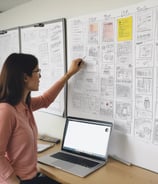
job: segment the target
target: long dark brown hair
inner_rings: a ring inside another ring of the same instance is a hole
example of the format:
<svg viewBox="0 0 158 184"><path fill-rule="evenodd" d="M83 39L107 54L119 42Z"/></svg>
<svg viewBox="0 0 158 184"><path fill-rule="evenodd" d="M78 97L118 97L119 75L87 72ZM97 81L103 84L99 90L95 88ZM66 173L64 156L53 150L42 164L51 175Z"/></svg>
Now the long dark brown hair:
<svg viewBox="0 0 158 184"><path fill-rule="evenodd" d="M2 68L0 75L0 102L5 102L10 104L14 106L18 104L21 100L24 90L24 74L27 74L28 76L32 76L32 72L34 68L38 65L38 61L36 57L32 55L28 54L18 53L14 53L10 55L9 55L5 61ZM26 103L29 105L30 105L30 92L27 97Z"/></svg>

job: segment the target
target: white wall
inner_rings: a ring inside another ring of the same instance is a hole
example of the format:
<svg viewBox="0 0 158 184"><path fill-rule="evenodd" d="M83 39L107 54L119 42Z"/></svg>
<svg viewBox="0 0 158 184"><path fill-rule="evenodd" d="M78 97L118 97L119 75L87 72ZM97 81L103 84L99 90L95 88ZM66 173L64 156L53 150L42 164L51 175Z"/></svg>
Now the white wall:
<svg viewBox="0 0 158 184"><path fill-rule="evenodd" d="M95 0L97 1L91 0L82 0L78 1L72 0L32 0L30 2L0 14L0 30L18 27L19 26L27 25L35 23L47 21L60 18L67 18L74 17L82 15L91 14L101 12L108 10L120 8L126 6L127 6L138 3L143 1L141 0ZM57 116L40 112L36 112L35 115L39 131L39 133L47 133L47 134L61 138L62 136L64 125L65 119Z"/></svg>

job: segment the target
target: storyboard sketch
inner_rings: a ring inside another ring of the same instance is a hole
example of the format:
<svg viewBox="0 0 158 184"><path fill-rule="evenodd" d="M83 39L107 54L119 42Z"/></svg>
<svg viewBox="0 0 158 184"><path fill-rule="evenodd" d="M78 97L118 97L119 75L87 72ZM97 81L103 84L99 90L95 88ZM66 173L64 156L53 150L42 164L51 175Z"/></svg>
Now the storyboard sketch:
<svg viewBox="0 0 158 184"><path fill-rule="evenodd" d="M46 91L51 86L65 73L66 68L65 64L66 60L65 53L65 20L63 19L59 19L49 22L41 23L29 26L23 27L19 30L21 30L21 40L22 52L25 53L33 54L34 55L38 58L39 64L41 71L40 88L38 92L33 92L33 96L39 95ZM64 89L63 89L53 103L46 109L42 109L43 112L46 112L61 116L65 115L64 114L65 108L65 93Z"/></svg>
<svg viewBox="0 0 158 184"><path fill-rule="evenodd" d="M20 39L19 30L18 28L14 28L16 29L2 30L0 32L0 54L1 52L0 57L0 70L2 66L7 57L12 53L19 53L20 51Z"/></svg>
<svg viewBox="0 0 158 184"><path fill-rule="evenodd" d="M158 2L145 1L144 3L121 9L104 12L93 15L82 16L74 18L68 19L68 59L69 61L80 56L85 62L82 70L72 79L71 78L68 84L68 115L70 116L83 117L91 119L98 119L106 121L112 121L114 125L114 131L121 135L129 138L129 145L126 147L134 147L137 139L137 146L141 141L143 145L150 145L156 148L155 158L158 151ZM158 167L152 166L148 163L140 163L136 160L136 164L158 172ZM134 157L130 159L126 152L124 154L126 159L134 163ZM121 150L118 154L122 155Z"/></svg>

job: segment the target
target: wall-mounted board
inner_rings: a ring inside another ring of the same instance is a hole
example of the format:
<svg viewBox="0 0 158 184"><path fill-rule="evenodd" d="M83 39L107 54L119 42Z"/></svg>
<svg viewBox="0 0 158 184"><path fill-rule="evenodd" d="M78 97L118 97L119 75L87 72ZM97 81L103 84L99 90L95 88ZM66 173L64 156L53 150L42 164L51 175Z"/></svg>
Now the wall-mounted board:
<svg viewBox="0 0 158 184"><path fill-rule="evenodd" d="M71 116L88 118L93 119L98 119L106 121L112 121L114 125L110 147L109 154L127 162L153 171L158 172L157 155L158 157L158 2L150 0L129 7L78 17L72 18L68 20L68 61L78 57L84 58L85 64L80 72L68 82L68 115Z"/></svg>
<svg viewBox="0 0 158 184"><path fill-rule="evenodd" d="M15 52L18 53L20 52L20 41L19 28L13 28L15 29L1 30L0 33L0 68L1 68L5 60L10 54Z"/></svg>
<svg viewBox="0 0 158 184"><path fill-rule="evenodd" d="M58 19L48 22L40 23L28 26L22 27L20 28L21 34L21 49L22 53L27 53L35 55L38 58L39 62L39 66L41 69L40 89L39 91L34 93L33 95L40 95L46 90L65 73L66 68L66 64L65 35L65 19ZM42 109L43 112L46 112L61 116L63 116L65 109L65 93L64 89L63 89L58 96L54 102L46 109Z"/></svg>

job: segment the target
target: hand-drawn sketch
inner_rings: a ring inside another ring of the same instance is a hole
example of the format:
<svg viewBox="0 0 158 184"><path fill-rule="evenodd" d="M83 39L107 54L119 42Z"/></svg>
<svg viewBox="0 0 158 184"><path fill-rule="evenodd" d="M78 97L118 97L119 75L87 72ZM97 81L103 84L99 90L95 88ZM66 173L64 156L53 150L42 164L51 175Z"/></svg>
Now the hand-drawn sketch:
<svg viewBox="0 0 158 184"><path fill-rule="evenodd" d="M133 116L132 111L132 102L126 102L118 101L116 102L115 111L115 119L124 120L132 120L132 114Z"/></svg>
<svg viewBox="0 0 158 184"><path fill-rule="evenodd" d="M97 21L96 23L96 18L91 18L89 19L88 32L88 43L91 44L98 44L99 42L99 25Z"/></svg>
<svg viewBox="0 0 158 184"><path fill-rule="evenodd" d="M116 69L116 82L119 83L123 83L132 84L133 78L132 68L130 67L126 68L128 67L123 67L117 66Z"/></svg>
<svg viewBox="0 0 158 184"><path fill-rule="evenodd" d="M84 113L93 114L97 115L99 113L99 109L100 103L99 97L98 97L94 95L85 94L87 95L82 95L80 99L80 103L79 103L81 106L80 111ZM75 100L76 102L75 98L77 97L75 96L74 95L72 100L74 104ZM78 99L79 101L79 98Z"/></svg>
<svg viewBox="0 0 158 184"><path fill-rule="evenodd" d="M132 58L132 42L119 42L117 45L117 57L116 64L119 65L128 65L133 63Z"/></svg>
<svg viewBox="0 0 158 184"><path fill-rule="evenodd" d="M140 95L136 95L136 99L135 97L136 103L135 101L136 106L135 104L136 109L144 109L142 110L146 111L144 110L152 112L153 110L152 96Z"/></svg>
<svg viewBox="0 0 158 184"><path fill-rule="evenodd" d="M108 119L111 118L112 120L113 116L113 101L109 99L105 98L106 99L102 98L101 97L100 106L100 116L107 117Z"/></svg>
<svg viewBox="0 0 158 184"><path fill-rule="evenodd" d="M139 67L153 67L153 60L149 59L137 59L136 62L136 66Z"/></svg>
<svg viewBox="0 0 158 184"><path fill-rule="evenodd" d="M126 121L120 120L122 121L118 120L114 120L114 129L124 134L131 134L131 121L125 120Z"/></svg>
<svg viewBox="0 0 158 184"><path fill-rule="evenodd" d="M140 77L151 78L153 77L153 68L149 67L151 68L144 68L140 67L142 68L136 68L135 75L136 77Z"/></svg>
<svg viewBox="0 0 158 184"><path fill-rule="evenodd" d="M144 11L140 11L136 13L136 38L137 42L151 41L153 38L153 10L151 9L147 9Z"/></svg>
<svg viewBox="0 0 158 184"><path fill-rule="evenodd" d="M104 22L102 25L102 33L103 37L102 35L102 41L105 42L113 42L114 40L114 23L110 21L111 22Z"/></svg>
<svg viewBox="0 0 158 184"><path fill-rule="evenodd" d="M132 99L132 86L130 85L126 85L122 83L121 84L117 84L116 87L116 98L121 99L119 98L130 99L128 98Z"/></svg>
<svg viewBox="0 0 158 184"><path fill-rule="evenodd" d="M136 58L139 59L151 59L153 55L153 44L151 43L146 43L144 44L137 44L136 47L137 45L136 50Z"/></svg>
<svg viewBox="0 0 158 184"><path fill-rule="evenodd" d="M152 94L152 90L153 88L152 83L152 79L146 78L136 78L136 94Z"/></svg>
<svg viewBox="0 0 158 184"><path fill-rule="evenodd" d="M86 26L84 22L85 21L83 21L79 19L78 19L74 21L73 21L71 25L72 36L70 42L74 44L71 45L72 53L72 58L81 57L81 58L86 54L84 53L85 51L84 43L86 39L85 34L86 30Z"/></svg>
<svg viewBox="0 0 158 184"><path fill-rule="evenodd" d="M114 77L112 76L110 76L106 78L101 78L101 79L100 83L101 82L100 86L101 84L100 88L101 92L101 96L103 97L110 98L108 97L113 98L114 94L114 84L113 86L114 82Z"/></svg>
<svg viewBox="0 0 158 184"><path fill-rule="evenodd" d="M135 122L135 136L139 138L144 140L145 141L149 141L151 140L152 130L152 121L149 119L136 119Z"/></svg>
<svg viewBox="0 0 158 184"><path fill-rule="evenodd" d="M85 38L84 36L85 30L86 32L86 27L84 26L87 26L83 23L85 22L79 19L75 20L74 20L71 25L71 29L72 33L71 42L76 43L73 45L81 45L79 44L84 43Z"/></svg>
<svg viewBox="0 0 158 184"><path fill-rule="evenodd" d="M90 57L94 59L94 58L98 58L99 54L99 47L97 46L89 46L88 49L87 57Z"/></svg>
<svg viewBox="0 0 158 184"><path fill-rule="evenodd" d="M110 78L114 78L114 66L110 63L108 63L102 62L100 72L100 76L103 77Z"/></svg>
<svg viewBox="0 0 158 184"><path fill-rule="evenodd" d="M103 44L101 47L101 58L100 69L100 73L101 77L112 78L114 78L114 67L115 55L114 57L115 50L114 43L105 43L107 44Z"/></svg>

